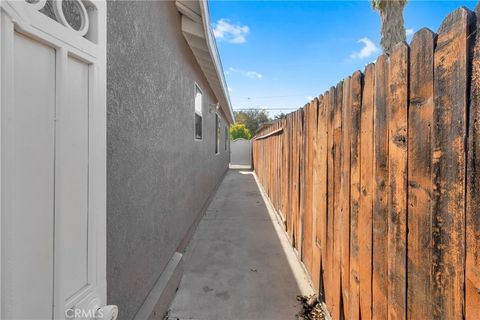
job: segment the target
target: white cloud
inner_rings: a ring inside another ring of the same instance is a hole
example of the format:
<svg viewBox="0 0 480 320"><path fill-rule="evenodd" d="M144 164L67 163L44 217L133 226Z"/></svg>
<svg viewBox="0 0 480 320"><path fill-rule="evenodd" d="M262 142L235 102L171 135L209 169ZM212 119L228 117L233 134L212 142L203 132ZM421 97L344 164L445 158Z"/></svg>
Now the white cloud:
<svg viewBox="0 0 480 320"><path fill-rule="evenodd" d="M246 71L245 74L247 77L252 78L260 79L262 78L262 74L259 73L254 71Z"/></svg>
<svg viewBox="0 0 480 320"><path fill-rule="evenodd" d="M306 96L305 99L306 97L307 101L310 101L314 99L314 97L312 96Z"/></svg>
<svg viewBox="0 0 480 320"><path fill-rule="evenodd" d="M355 59L361 59L369 57L375 53L379 52L379 48L375 45L375 43L368 38L364 37L356 42L361 43L363 44L363 48L359 51L353 52L350 56L350 58Z"/></svg>
<svg viewBox="0 0 480 320"><path fill-rule="evenodd" d="M230 87L228 87L228 91L231 92L234 90Z"/></svg>
<svg viewBox="0 0 480 320"><path fill-rule="evenodd" d="M255 71L247 71L230 67L227 72L229 73L227 74L233 73L237 73L243 76L254 79L262 79L263 75Z"/></svg>
<svg viewBox="0 0 480 320"><path fill-rule="evenodd" d="M409 41L412 39L414 33L414 29L413 28L410 28L406 29L406 40Z"/></svg>
<svg viewBox="0 0 480 320"><path fill-rule="evenodd" d="M239 25L231 23L228 19L223 19L223 18L217 21L214 25L213 31L215 38L221 41L225 41L230 43L237 44L246 43L246 37L250 30L248 26L244 25Z"/></svg>

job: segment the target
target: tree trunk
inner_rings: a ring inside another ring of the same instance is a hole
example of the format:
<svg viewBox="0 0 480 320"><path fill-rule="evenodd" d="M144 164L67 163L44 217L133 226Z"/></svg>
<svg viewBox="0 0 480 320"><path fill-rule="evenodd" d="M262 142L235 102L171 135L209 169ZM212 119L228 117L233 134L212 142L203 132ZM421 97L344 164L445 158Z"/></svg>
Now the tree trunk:
<svg viewBox="0 0 480 320"><path fill-rule="evenodd" d="M406 40L406 34L404 26L403 11L406 1L403 0L397 1L388 0L379 2L376 7L380 14L382 26L381 31L382 36L381 45L384 53L390 55L392 48L398 43Z"/></svg>

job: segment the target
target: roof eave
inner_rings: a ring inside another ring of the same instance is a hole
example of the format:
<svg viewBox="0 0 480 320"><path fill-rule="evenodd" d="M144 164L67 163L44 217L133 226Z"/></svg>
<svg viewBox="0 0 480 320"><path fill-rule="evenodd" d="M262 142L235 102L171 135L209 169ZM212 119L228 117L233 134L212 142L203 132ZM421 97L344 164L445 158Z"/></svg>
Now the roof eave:
<svg viewBox="0 0 480 320"><path fill-rule="evenodd" d="M214 37L210 26L210 22L208 4L205 0L198 0L194 1L188 0L177 0L176 5L178 10L182 15L182 30L183 34L213 91L217 99L220 106L230 123L235 123L234 116L220 58Z"/></svg>

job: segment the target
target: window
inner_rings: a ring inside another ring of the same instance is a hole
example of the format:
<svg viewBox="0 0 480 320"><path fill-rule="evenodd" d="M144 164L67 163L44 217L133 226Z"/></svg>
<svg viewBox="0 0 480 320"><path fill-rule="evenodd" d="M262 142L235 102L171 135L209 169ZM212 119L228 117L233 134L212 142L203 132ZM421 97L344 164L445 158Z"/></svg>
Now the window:
<svg viewBox="0 0 480 320"><path fill-rule="evenodd" d="M228 149L228 137L229 139L228 125L225 125L225 151L229 150Z"/></svg>
<svg viewBox="0 0 480 320"><path fill-rule="evenodd" d="M215 116L216 122L215 120L216 125L215 134L216 134L215 145L215 153L217 154L219 153L220 143L220 118L218 114L216 112Z"/></svg>
<svg viewBox="0 0 480 320"><path fill-rule="evenodd" d="M201 140L202 138L202 92L199 87L195 83L195 102L194 100L195 108L195 118L194 123L195 139L197 140Z"/></svg>

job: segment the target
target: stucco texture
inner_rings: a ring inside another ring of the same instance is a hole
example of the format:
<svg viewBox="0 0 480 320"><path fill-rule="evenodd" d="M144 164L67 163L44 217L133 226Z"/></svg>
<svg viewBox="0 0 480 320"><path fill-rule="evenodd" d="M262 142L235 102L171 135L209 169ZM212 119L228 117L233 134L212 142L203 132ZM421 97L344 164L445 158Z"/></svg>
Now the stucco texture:
<svg viewBox="0 0 480 320"><path fill-rule="evenodd" d="M205 203L228 168L229 155L224 146L225 118L222 114L220 153L215 155L215 105L217 101L212 92L181 32L181 19L173 1L109 1L107 15L108 38L107 57L107 168L107 265L108 303L119 305L119 319L132 319L138 310ZM194 85L196 81L203 91L203 141L194 141Z"/></svg>

